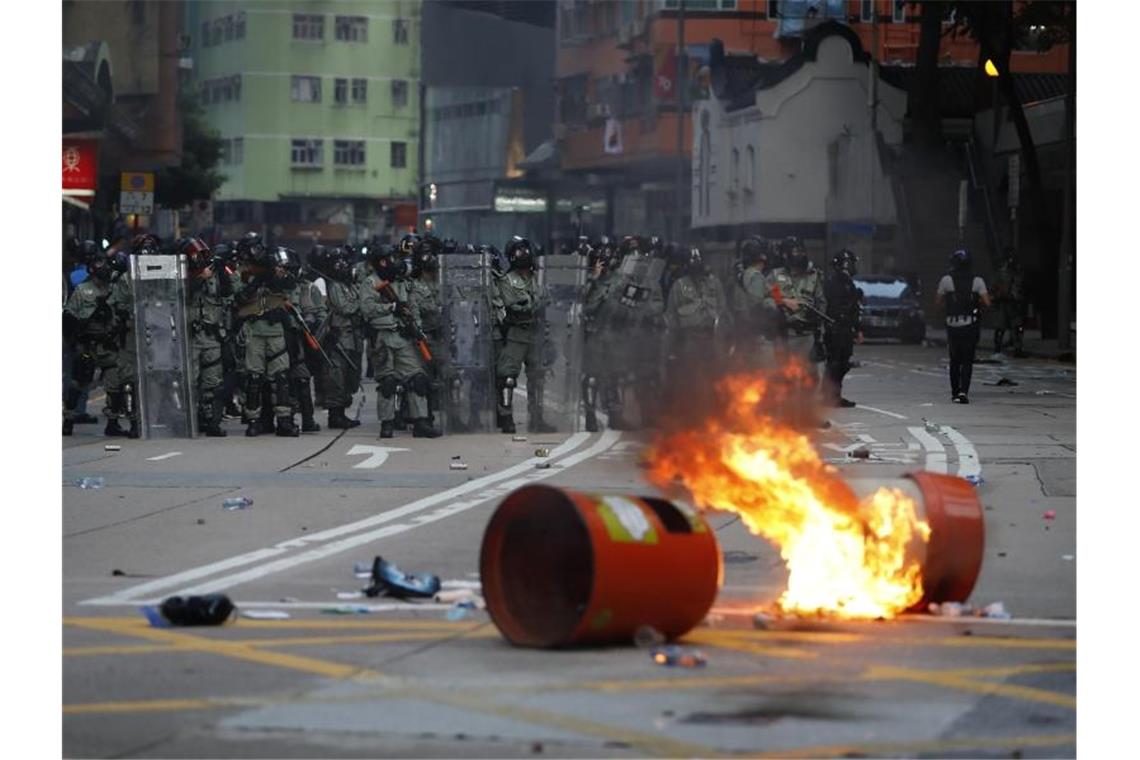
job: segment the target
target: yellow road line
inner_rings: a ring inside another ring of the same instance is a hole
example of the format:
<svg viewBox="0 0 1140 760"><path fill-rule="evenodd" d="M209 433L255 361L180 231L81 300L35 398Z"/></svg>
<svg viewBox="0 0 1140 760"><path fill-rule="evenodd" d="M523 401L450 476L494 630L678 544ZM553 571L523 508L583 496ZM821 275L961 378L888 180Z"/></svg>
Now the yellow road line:
<svg viewBox="0 0 1140 760"><path fill-rule="evenodd" d="M688 644L697 644L727 648L737 651L771 657L791 659L813 659L818 657L817 653L805 650L781 646L766 646L758 644L739 636L726 636L724 632L707 629L697 629L690 632L683 637L684 642Z"/></svg>
<svg viewBox="0 0 1140 760"><path fill-rule="evenodd" d="M445 633L430 631L416 632L307 637L251 639L242 639L241 643L255 647L300 646L332 644L402 642L443 639L447 637ZM459 639L484 638L499 637L498 631L478 631L449 637Z"/></svg>
<svg viewBox="0 0 1140 760"><path fill-rule="evenodd" d="M905 755L912 756L922 753L937 755L954 751L1012 749L1024 747L1049 747L1076 744L1076 734L1054 734L1013 737L976 738L894 743L874 743L804 747L762 752L753 757L804 758L846 756L866 756Z"/></svg>
<svg viewBox="0 0 1140 760"><path fill-rule="evenodd" d="M253 629L352 629L409 630L434 629L457 631L468 629L474 630L491 625L488 623L475 624L440 620L416 620L412 619L375 621L351 620L334 617L327 620L294 619L269 621L240 618L233 623L210 630ZM98 621L113 624L124 629L151 629L149 622L141 616L119 617L77 617L64 617L63 624L82 626L85 622Z"/></svg>
<svg viewBox="0 0 1140 760"><path fill-rule="evenodd" d="M928 671L889 667L872 667L862 675L862 680L900 680L926 683L952 689L964 690L989 695L996 695L1023 700L1046 703L1076 710L1076 701L1075 697L1046 690L1009 684L984 681L976 681L936 671Z"/></svg>
<svg viewBox="0 0 1140 760"><path fill-rule="evenodd" d="M164 653L176 651L186 651L186 647L168 644L138 644L134 645L116 645L94 646L66 647L62 650L64 657L77 656L110 655L122 655Z"/></svg>
<svg viewBox="0 0 1140 760"><path fill-rule="evenodd" d="M364 668L323 660L284 653L259 650L246 644L194 636L165 629L141 628L99 619L71 618L70 624L78 627L139 637L162 643L179 645L189 650L208 653L333 678L343 679L374 672Z"/></svg>
<svg viewBox="0 0 1140 760"><path fill-rule="evenodd" d="M67 704L63 705L63 714L84 714L127 713L211 709L223 707L224 705L213 699L167 699L163 700L150 700L111 702Z"/></svg>
<svg viewBox="0 0 1140 760"><path fill-rule="evenodd" d="M1002 667L954 669L945 671L933 671L958 677L969 678L1004 677L1037 673L1076 672L1076 662L1059 662L1057 663L1041 663Z"/></svg>
<svg viewBox="0 0 1140 760"><path fill-rule="evenodd" d="M1013 638L985 636L931 637L877 636L848 632L790 631L770 631L739 629L696 629L700 631L716 630L718 634L732 638L777 641L789 641L826 644L871 642L923 646L1016 648L1031 649L1076 649L1075 639L1039 638Z"/></svg>

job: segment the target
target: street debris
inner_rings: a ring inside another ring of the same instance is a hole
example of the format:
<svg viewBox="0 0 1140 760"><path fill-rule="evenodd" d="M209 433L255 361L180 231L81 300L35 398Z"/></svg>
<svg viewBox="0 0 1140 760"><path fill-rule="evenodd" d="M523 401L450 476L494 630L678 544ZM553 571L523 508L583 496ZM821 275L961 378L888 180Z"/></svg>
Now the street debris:
<svg viewBox="0 0 1140 760"><path fill-rule="evenodd" d="M644 648L659 647L665 643L666 639L665 635L651 625L641 625L635 631L633 637L633 642L637 648Z"/></svg>
<svg viewBox="0 0 1140 760"><path fill-rule="evenodd" d="M254 503L252 498L248 497L231 497L224 500L222 505L224 510L228 511L243 510L249 507Z"/></svg>
<svg viewBox="0 0 1140 760"><path fill-rule="evenodd" d="M207 521L203 518L199 518L195 521L197 525L204 525Z"/></svg>
<svg viewBox="0 0 1140 760"><path fill-rule="evenodd" d="M121 445L113 444L108 444L104 446L104 451L115 452L121 451Z"/></svg>
<svg viewBox="0 0 1140 760"><path fill-rule="evenodd" d="M764 612L758 612L753 617L753 627L757 629L764 630L770 629L777 619L772 615Z"/></svg>
<svg viewBox="0 0 1140 760"><path fill-rule="evenodd" d="M224 594L208 594L200 596L175 596L165 599L160 606L148 605L141 608L152 627L216 626L224 624L235 615L236 608L230 599Z"/></svg>
<svg viewBox="0 0 1140 760"><path fill-rule="evenodd" d="M1044 389L1040 389L1042 390L1035 391L1035 395L1040 396L1050 395L1054 395L1054 391Z"/></svg>
<svg viewBox="0 0 1140 760"><path fill-rule="evenodd" d="M450 589L438 591L432 598L434 602L441 603L457 603L467 601L473 601L476 596L476 590L468 588Z"/></svg>
<svg viewBox="0 0 1140 760"><path fill-rule="evenodd" d="M535 465L536 469L551 469L551 462L540 462Z"/></svg>
<svg viewBox="0 0 1140 760"><path fill-rule="evenodd" d="M454 461L449 464L449 470L468 470L468 464L461 462L456 462Z"/></svg>
<svg viewBox="0 0 1140 760"><path fill-rule="evenodd" d="M448 611L446 615L447 620L452 621L457 621L469 618L472 612L477 608L474 599L468 599L454 604Z"/></svg>
<svg viewBox="0 0 1140 760"><path fill-rule="evenodd" d="M1066 561L1072 561L1075 559L1075 555L1069 554L1064 554L1066 555L1062 555L1062 559Z"/></svg>
<svg viewBox="0 0 1140 760"><path fill-rule="evenodd" d="M1055 520L1056 516L1056 511L1051 509L1044 512L1042 516L1044 520Z"/></svg>
<svg viewBox="0 0 1140 760"><path fill-rule="evenodd" d="M535 457L550 457L550 449L545 447L541 448L535 449Z"/></svg>
<svg viewBox="0 0 1140 760"><path fill-rule="evenodd" d="M980 607L974 607L968 604L953 602L944 602L940 604L933 602L928 605L928 611L931 615L943 617L977 617L1007 620L1013 618L1000 601Z"/></svg>
<svg viewBox="0 0 1140 760"><path fill-rule="evenodd" d="M290 619L290 614L284 611L278 610L244 610L241 614L242 617L255 620L279 620Z"/></svg>
<svg viewBox="0 0 1140 760"><path fill-rule="evenodd" d="M511 437L513 442L525 442L528 440L527 436L521 435L515 435Z"/></svg>
<svg viewBox="0 0 1140 760"><path fill-rule="evenodd" d="M74 481L74 485L82 489L99 489L105 486L105 480L101 477L83 477Z"/></svg>
<svg viewBox="0 0 1140 760"><path fill-rule="evenodd" d="M942 433L942 428L941 424L935 423L930 421L925 418L922 418L926 432L938 434L938 433Z"/></svg>
<svg viewBox="0 0 1140 760"><path fill-rule="evenodd" d="M341 605L339 606L319 609L322 614L346 615L355 614L369 614L373 611L371 608L364 606Z"/></svg>
<svg viewBox="0 0 1140 760"><path fill-rule="evenodd" d="M993 386L1015 386L1019 385L1019 383L1008 378L1003 376L995 382L986 382L982 385Z"/></svg>
<svg viewBox="0 0 1140 760"><path fill-rule="evenodd" d="M126 574L120 569L116 569L118 568L112 570L111 575L114 576L123 576Z"/></svg>
<svg viewBox="0 0 1140 760"><path fill-rule="evenodd" d="M651 654L654 663L665 666L690 668L695 667L703 667L708 663L705 655L698 649L673 645L653 648Z"/></svg>
<svg viewBox="0 0 1140 760"><path fill-rule="evenodd" d="M847 452L847 457L858 459L868 459L871 457L871 453L869 449L865 447L863 447Z"/></svg>
<svg viewBox="0 0 1140 760"><path fill-rule="evenodd" d="M342 591L335 593L338 600L355 600L365 598L365 595L363 591Z"/></svg>
<svg viewBox="0 0 1140 760"><path fill-rule="evenodd" d="M384 595L400 598L431 598L441 587L439 576L423 573L405 573L395 565L384 560L379 555L374 558L370 576L372 584L363 591L366 596L373 597Z"/></svg>
<svg viewBox="0 0 1140 760"><path fill-rule="evenodd" d="M984 478L980 475L971 474L964 476L964 479L976 487L980 485L985 482Z"/></svg>
<svg viewBox="0 0 1140 760"><path fill-rule="evenodd" d="M1006 557L1008 553L1004 552L998 552L997 555L999 557Z"/></svg>

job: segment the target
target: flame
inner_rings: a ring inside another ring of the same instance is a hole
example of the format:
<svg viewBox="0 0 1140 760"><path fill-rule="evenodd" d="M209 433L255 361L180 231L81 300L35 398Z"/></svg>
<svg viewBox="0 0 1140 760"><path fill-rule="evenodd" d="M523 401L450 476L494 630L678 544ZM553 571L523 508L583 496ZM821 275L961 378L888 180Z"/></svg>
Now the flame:
<svg viewBox="0 0 1140 760"><path fill-rule="evenodd" d="M663 434L651 448L648 459L648 478L663 489L679 483L690 492L698 508L722 510L738 514L749 531L776 544L788 569L788 584L777 604L783 612L851 618L891 617L914 605L923 594L920 562L910 550L912 542L928 542L930 526L917 517L916 503L900 490L881 488L860 502L834 469L823 462L809 439L777 415L804 410L815 384L805 363L792 358L778 369L728 375L717 384L718 412L689 428Z"/></svg>

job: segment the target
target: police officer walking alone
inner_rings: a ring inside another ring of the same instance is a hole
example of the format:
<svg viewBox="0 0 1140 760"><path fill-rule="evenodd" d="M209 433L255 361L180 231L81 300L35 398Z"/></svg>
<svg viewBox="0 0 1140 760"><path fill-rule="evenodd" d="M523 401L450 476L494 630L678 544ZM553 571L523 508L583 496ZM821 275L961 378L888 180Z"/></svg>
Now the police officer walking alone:
<svg viewBox="0 0 1140 760"><path fill-rule="evenodd" d="M855 407L855 403L842 397L842 382L849 369L854 343L862 343L863 337L859 324L861 293L852 280L857 270L857 259L854 253L844 248L832 258L832 270L825 283L824 290L829 320L824 331L824 341L826 352L825 375L823 389L825 403L840 407Z"/></svg>
<svg viewBox="0 0 1140 760"><path fill-rule="evenodd" d="M979 304L989 307L990 299L983 278L973 275L970 256L966 250L957 250L950 256L951 271L942 277L937 287L936 304L946 307L946 317L951 393L953 403L969 404L968 396L976 347L980 336Z"/></svg>

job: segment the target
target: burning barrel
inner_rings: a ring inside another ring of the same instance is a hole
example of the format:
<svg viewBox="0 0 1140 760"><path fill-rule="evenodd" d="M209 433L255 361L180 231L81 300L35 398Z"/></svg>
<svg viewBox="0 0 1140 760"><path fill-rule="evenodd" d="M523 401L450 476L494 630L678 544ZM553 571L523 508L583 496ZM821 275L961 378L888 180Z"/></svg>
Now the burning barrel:
<svg viewBox="0 0 1140 760"><path fill-rule="evenodd" d="M715 536L701 515L687 505L654 497L588 494L544 485L529 485L513 492L499 505L484 533L480 562L482 586L490 617L512 644L537 647L630 642L638 626L652 626L669 638L679 637L701 622L714 602L722 577L721 557Z"/></svg>
<svg viewBox="0 0 1140 760"><path fill-rule="evenodd" d="M911 498L918 507L918 518L926 521L932 530L928 543L913 541L908 553L919 560L922 568L923 596L911 609L924 612L930 602L965 602L972 591L980 572L984 547L984 523L983 510L974 486L961 478L924 471L918 471L893 480L853 479L845 481L860 500L880 487L897 488Z"/></svg>

